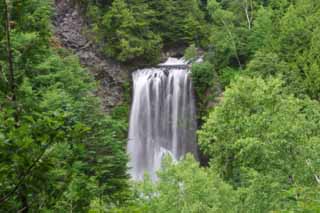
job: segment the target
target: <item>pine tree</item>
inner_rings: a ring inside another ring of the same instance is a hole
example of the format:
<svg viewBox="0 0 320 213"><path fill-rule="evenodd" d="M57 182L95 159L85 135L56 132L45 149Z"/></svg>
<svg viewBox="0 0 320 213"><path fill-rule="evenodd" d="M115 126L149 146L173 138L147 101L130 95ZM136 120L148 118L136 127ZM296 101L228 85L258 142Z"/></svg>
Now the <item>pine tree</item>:
<svg viewBox="0 0 320 213"><path fill-rule="evenodd" d="M6 1L8 7L1 1L1 11L7 10L6 16L0 19L6 27L0 29L2 34L0 42L1 47L0 58L1 75L0 82L0 202L2 211L9 212L68 211L85 212L89 209L91 201L97 199L106 205L115 205L126 199L127 181L126 167L127 159L124 148L126 136L126 124L105 115L100 111L100 103L92 94L95 90L93 78L80 65L78 59L61 49L56 49L50 45L51 33L50 23L51 19L51 6L48 1L38 0L28 1Z"/></svg>
<svg viewBox="0 0 320 213"><path fill-rule="evenodd" d="M133 60L138 58L147 59L148 61L157 60L161 47L161 38L151 31L149 17L152 16L152 12L147 5L142 2L141 3L134 1L128 4L123 0L115 0L112 5L111 9L106 14L103 19L102 28L103 26L103 36L106 40L106 45L105 52L123 62Z"/></svg>

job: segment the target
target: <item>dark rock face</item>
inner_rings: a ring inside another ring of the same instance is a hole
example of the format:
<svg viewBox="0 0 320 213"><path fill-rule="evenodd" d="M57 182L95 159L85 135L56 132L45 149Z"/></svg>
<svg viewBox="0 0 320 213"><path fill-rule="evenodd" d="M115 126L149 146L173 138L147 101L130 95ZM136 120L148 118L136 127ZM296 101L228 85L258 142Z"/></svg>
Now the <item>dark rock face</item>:
<svg viewBox="0 0 320 213"><path fill-rule="evenodd" d="M161 52L160 61L162 62L166 61L169 57L180 58L184 56L184 52L187 47L188 46L182 45L180 46L173 46L169 48L169 47L164 48Z"/></svg>
<svg viewBox="0 0 320 213"><path fill-rule="evenodd" d="M114 61L103 56L99 52L98 46L85 37L83 31L86 27L85 21L81 15L80 9L69 0L56 0L55 5L56 11L54 19L55 35L60 42L62 46L70 50L79 57L81 64L91 72L100 83L100 86L98 90L97 95L101 97L103 106L106 111L110 111L115 106L121 103L123 99L123 91L122 84L128 80L129 75L127 69Z"/></svg>

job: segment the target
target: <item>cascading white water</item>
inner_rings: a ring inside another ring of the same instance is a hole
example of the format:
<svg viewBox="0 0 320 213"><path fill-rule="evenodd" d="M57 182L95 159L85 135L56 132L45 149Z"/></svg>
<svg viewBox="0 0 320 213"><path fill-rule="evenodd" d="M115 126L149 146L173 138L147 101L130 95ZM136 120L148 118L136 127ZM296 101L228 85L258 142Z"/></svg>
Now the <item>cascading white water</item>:
<svg viewBox="0 0 320 213"><path fill-rule="evenodd" d="M171 58L165 63L161 64L159 68L145 69L139 70L133 73L133 87L134 93L130 119L129 140L127 149L130 158L129 165L131 177L135 180L142 180L146 171L152 179L156 180L156 171L160 168L162 159L165 154L170 154L174 159L178 160L184 155L189 152L194 154L197 159L196 130L196 117L195 102L192 90L192 86L187 66L185 61Z"/></svg>

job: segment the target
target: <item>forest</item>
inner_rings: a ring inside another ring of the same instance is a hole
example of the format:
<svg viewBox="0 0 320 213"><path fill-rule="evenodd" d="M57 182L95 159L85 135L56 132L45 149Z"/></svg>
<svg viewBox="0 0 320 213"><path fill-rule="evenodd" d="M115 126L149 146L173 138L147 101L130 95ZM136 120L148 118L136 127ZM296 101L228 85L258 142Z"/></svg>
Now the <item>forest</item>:
<svg viewBox="0 0 320 213"><path fill-rule="evenodd" d="M320 212L320 0L78 0L0 0L0 213L49 213L209 213ZM137 68L152 67L163 61L165 51L183 49L183 54L175 54L195 63L200 54L204 61L190 65L190 75L196 99L197 115L197 142L200 155L200 160L189 154L177 162L168 155L163 160L155 182L146 174L143 181L133 181L128 173L129 158L126 148L128 142L129 118L133 87L130 76ZM84 63L77 53L84 48L70 50L57 35L57 6L64 3L66 10L78 11L82 26L81 32L99 53L99 57L125 68L124 72L130 77L118 82L111 82L121 89L121 100L112 106L105 106L104 100L119 94L100 95L105 74L94 71Z"/></svg>

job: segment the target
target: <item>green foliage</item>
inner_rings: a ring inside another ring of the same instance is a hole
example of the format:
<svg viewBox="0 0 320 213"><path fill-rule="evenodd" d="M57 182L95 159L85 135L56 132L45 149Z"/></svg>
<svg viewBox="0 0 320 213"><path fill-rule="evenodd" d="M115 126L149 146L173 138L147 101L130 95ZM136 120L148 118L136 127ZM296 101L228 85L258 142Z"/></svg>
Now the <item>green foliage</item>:
<svg viewBox="0 0 320 213"><path fill-rule="evenodd" d="M227 87L230 83L240 75L240 71L236 69L230 67L226 67L222 69L220 75L220 81L223 87Z"/></svg>
<svg viewBox="0 0 320 213"><path fill-rule="evenodd" d="M206 62L192 65L191 75L198 102L199 116L205 115L210 101L217 91L213 91L219 82L226 91L221 96L221 101L209 115L199 133L199 143L201 148L210 159L209 167L203 168L190 156L178 163L166 158L157 182L152 182L147 178L141 183L135 183L133 189L128 189L125 147L128 125L129 97L126 97L126 103L113 109L109 117L101 112L100 102L94 95L96 84L93 79L79 64L78 59L64 50L51 47L52 35L51 28L52 0L7 0L10 16L10 33L14 75L14 82L9 78L8 45L5 36L5 14L1 13L0 21L0 211L9 212L27 211L32 212L140 212L292 212L319 212L320 206L319 188L320 118L319 100L320 96L320 29L319 25L320 5L319 0L210 0L206 1L190 0L149 0L99 0L95 1L75 0L79 4L85 5L90 29L105 54L113 57L122 62L144 64L157 63L161 49L173 45L189 46L185 52L185 57L191 61L195 59L198 46L207 50ZM4 11L4 1L0 1L0 11ZM129 84L123 88L128 95ZM16 89L10 88L13 82Z"/></svg>
<svg viewBox="0 0 320 213"><path fill-rule="evenodd" d="M210 30L209 43L210 41L209 50L210 60L219 71L222 68L227 66L240 68L241 69L250 55L250 50L248 45L248 39L252 29L252 21L254 12L260 3L255 1L223 1L220 3L215 0L210 0L208 3L208 12L210 19ZM245 8L248 8L248 13L250 17L246 17Z"/></svg>
<svg viewBox="0 0 320 213"><path fill-rule="evenodd" d="M318 144L320 134L319 130L320 110L318 103L307 99L298 99L284 92L282 80L276 79L270 79L265 81L259 78L253 79L242 77L232 84L230 88L225 91L222 103L211 113L199 134L199 142L202 149L211 159L211 166L225 179L244 193L244 209L250 212L259 212L270 209L269 211L292 205L296 206L300 200L295 193L296 201L290 201L290 195L285 194L297 186L303 187L318 186L313 169L319 167L318 161L320 152Z"/></svg>
<svg viewBox="0 0 320 213"><path fill-rule="evenodd" d="M255 53L253 59L249 63L248 69L254 73L262 74L262 76L276 75L278 74L282 75L285 82L293 93L300 96L307 95L314 99L318 99L319 91L319 60L314 51L317 51L319 41L318 36L319 35L317 21L320 6L319 2L310 0L306 1L298 1L294 4L289 4L287 1L280 5L273 3L271 8L261 8L258 12L258 16L254 22L253 32L250 36L250 45L253 53Z"/></svg>
<svg viewBox="0 0 320 213"><path fill-rule="evenodd" d="M125 201L127 197L127 157L124 149L126 141L127 120L116 120L102 113L99 101L93 94L95 90L95 84L92 77L80 65L78 59L63 50L54 49L50 46L51 32L50 28L51 14L51 2L42 0L10 1L11 24L15 26L10 32L12 54L13 58L14 84L16 88L13 92L9 86L12 82L8 77L7 42L1 33L0 41L1 48L0 55L0 166L0 200L1 210L5 212L27 211L32 212L87 212L94 201L99 200L108 209ZM0 4L1 12L4 5Z"/></svg>
<svg viewBox="0 0 320 213"><path fill-rule="evenodd" d="M318 1L311 0L303 1L260 1L256 0L230 1L223 1L209 0L207 7L210 27L209 46L207 57L212 64L219 75L225 87L231 82L225 80L225 76L233 76L231 69L234 69L236 74L240 70L244 70L252 76L259 76L266 78L269 76L281 76L290 90L296 95L300 97L307 95L314 99L319 99L319 61L317 56L319 39L318 38L318 18L320 5Z"/></svg>
<svg viewBox="0 0 320 213"><path fill-rule="evenodd" d="M211 64L207 62L203 62L205 63L196 63L192 65L191 75L194 88L198 97L201 98L205 97L205 93L207 89L211 86L212 86L213 76L214 76L214 72L213 68Z"/></svg>
<svg viewBox="0 0 320 213"><path fill-rule="evenodd" d="M199 7L199 1L195 0L182 0L172 1L162 0L160 1L149 1L152 7L159 16L155 16L155 23L159 22L158 23L160 27L154 26L158 33L162 34L162 37L165 42L172 43L184 43L188 44L195 41L197 45L200 45L202 40L204 39L205 31L205 26L203 14Z"/></svg>
<svg viewBox="0 0 320 213"><path fill-rule="evenodd" d="M161 50L163 45L167 46L170 44L179 44L186 45L194 42L198 45L203 44L206 39L205 37L206 31L203 12L199 9L199 2L196 0L189 0L169 1L165 0L157 1L130 0L132 1L116 0L108 7L105 7L107 3L89 3L87 14L91 19L93 28L97 35L97 42L104 42L104 52L108 55L113 57L122 62L142 61L143 60L145 64L158 62Z"/></svg>
<svg viewBox="0 0 320 213"><path fill-rule="evenodd" d="M132 209L141 209L137 212L163 213L196 212L231 212L235 211L235 201L237 200L237 196L230 186L222 181L216 174L209 169L201 168L191 155L187 155L185 159L178 163L174 163L169 156L164 160L162 169L159 173L159 179L156 183L152 183L150 179L146 178L143 182L138 184L136 189L138 198L135 203L135 207L126 212L136 212Z"/></svg>
<svg viewBox="0 0 320 213"><path fill-rule="evenodd" d="M205 61L206 62L198 63L194 63L192 66L191 71L191 75L193 87L194 88L197 99L198 120L201 121L203 116L204 117L207 113L207 106L210 101L213 101L216 96L216 92L214 91L213 86L215 86L216 82L215 77L216 79L215 71L212 66L209 62Z"/></svg>
<svg viewBox="0 0 320 213"><path fill-rule="evenodd" d="M278 55L275 53L270 53L259 51L257 51L254 57L249 63L247 67L247 72L249 75L258 76L265 78L279 74L283 73L288 69L289 69L288 65L280 59Z"/></svg>
<svg viewBox="0 0 320 213"><path fill-rule="evenodd" d="M249 42L250 48L253 53L260 49L267 49L271 50L275 48L274 45L276 35L277 37L276 25L277 27L276 21L280 22L274 18L275 15L273 10L269 8L267 8L261 7L257 12L257 16L253 23L254 26L250 35Z"/></svg>
<svg viewBox="0 0 320 213"><path fill-rule="evenodd" d="M195 60L198 54L197 53L197 49L195 45L196 44L193 44L191 45L185 50L184 57L186 60L193 61Z"/></svg>
<svg viewBox="0 0 320 213"><path fill-rule="evenodd" d="M148 17L153 16L153 11L149 9L147 5L137 6L139 5L129 5L123 0L115 0L112 5L111 9L103 17L101 29L103 30L102 34L106 41L105 51L110 55L116 58L120 61L128 61L140 57L150 61L155 60L158 58L161 47L161 38L150 30L150 21Z"/></svg>
<svg viewBox="0 0 320 213"><path fill-rule="evenodd" d="M280 50L281 55L289 64L291 71L285 73L289 82L293 81L293 89L301 90L301 91L305 90L312 98L318 98L319 92L319 69L317 68L319 65L319 58L315 56L315 52L319 45L317 21L317 17L320 12L320 3L313 1L304 2L300 1L295 8L291 7L283 18L281 23ZM283 54L284 51L288 52L287 54ZM306 16L306 18L302 18L302 16Z"/></svg>

